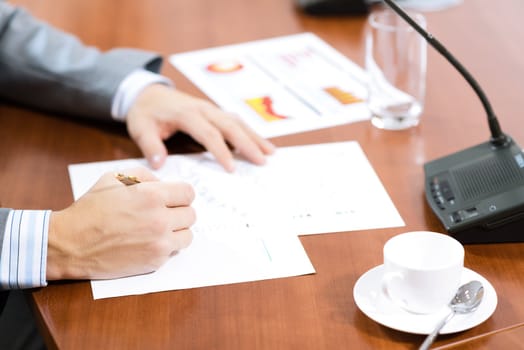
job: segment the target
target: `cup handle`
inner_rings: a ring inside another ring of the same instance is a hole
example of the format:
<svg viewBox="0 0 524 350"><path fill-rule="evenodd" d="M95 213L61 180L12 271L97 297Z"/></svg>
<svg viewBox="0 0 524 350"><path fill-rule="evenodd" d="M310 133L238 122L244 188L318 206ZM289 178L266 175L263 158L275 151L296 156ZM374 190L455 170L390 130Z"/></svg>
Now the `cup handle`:
<svg viewBox="0 0 524 350"><path fill-rule="evenodd" d="M396 280L402 280L404 279L404 275L402 273L398 272L388 272L383 275L382 280L382 291L389 299L394 301L394 299L391 295L389 291L389 287L392 282Z"/></svg>

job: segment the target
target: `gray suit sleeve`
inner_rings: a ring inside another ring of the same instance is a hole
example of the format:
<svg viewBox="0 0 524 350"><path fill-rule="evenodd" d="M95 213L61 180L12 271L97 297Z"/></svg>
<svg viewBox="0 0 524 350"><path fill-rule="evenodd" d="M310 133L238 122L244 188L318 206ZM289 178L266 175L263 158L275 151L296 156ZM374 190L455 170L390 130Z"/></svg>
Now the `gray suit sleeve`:
<svg viewBox="0 0 524 350"><path fill-rule="evenodd" d="M156 72L160 69L161 57L154 53L133 49L115 49L105 52L82 44L77 38L36 19L24 10L0 1L0 97L9 100L29 106L56 112L102 119L110 119L111 102L120 82L131 72L138 68L143 68Z"/></svg>

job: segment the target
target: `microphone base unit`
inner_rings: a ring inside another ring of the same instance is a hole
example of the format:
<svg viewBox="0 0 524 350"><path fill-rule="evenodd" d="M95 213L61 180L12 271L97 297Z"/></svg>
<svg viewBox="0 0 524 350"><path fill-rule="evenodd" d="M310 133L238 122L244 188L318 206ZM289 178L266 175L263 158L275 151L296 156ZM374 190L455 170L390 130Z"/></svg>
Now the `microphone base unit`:
<svg viewBox="0 0 524 350"><path fill-rule="evenodd" d="M446 230L451 235L464 244L516 242L524 242L524 155L521 148L512 140L501 146L497 146L489 141L439 159L424 164L425 182L425 193L427 202Z"/></svg>

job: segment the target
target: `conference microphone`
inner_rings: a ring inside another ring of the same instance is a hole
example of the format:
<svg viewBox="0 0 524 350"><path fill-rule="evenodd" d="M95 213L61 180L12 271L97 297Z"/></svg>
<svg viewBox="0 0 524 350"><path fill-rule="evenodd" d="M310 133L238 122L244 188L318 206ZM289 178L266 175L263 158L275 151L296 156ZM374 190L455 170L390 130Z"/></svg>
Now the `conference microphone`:
<svg viewBox="0 0 524 350"><path fill-rule="evenodd" d="M425 194L427 202L446 230L462 243L481 243L520 242L524 241L524 155L521 148L507 135L502 131L497 118L488 99L478 83L464 67L433 35L423 29L401 8L393 0L383 0L386 4L421 35L435 49L457 69L477 94L485 110L491 135L489 141L424 164Z"/></svg>

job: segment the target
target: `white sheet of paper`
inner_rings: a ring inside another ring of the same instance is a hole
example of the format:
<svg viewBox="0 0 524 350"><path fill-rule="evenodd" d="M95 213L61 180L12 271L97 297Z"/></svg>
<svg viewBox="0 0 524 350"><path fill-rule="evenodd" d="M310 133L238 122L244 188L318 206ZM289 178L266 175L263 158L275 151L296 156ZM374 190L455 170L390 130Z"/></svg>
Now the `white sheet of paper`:
<svg viewBox="0 0 524 350"><path fill-rule="evenodd" d="M400 0L400 5L405 8L408 8L415 11L441 11L452 7L457 6L462 4L463 0L426 0L422 1L418 0Z"/></svg>
<svg viewBox="0 0 524 350"><path fill-rule="evenodd" d="M170 62L193 82L223 109L235 113L262 136L272 137L369 119L370 115L364 102L367 95L366 85L367 75L361 68L311 32L294 35L171 55Z"/></svg>
<svg viewBox="0 0 524 350"><path fill-rule="evenodd" d="M275 154L269 157L266 165L258 166L239 160L234 174L226 173L208 153L169 157L165 166L155 174L162 180L182 180L193 184L196 195L193 205L197 213L197 223L192 227L194 239L190 247L182 251L155 273L119 279L92 282L93 296L99 298L258 280L314 273L314 269L296 235L404 226L403 221L357 142L333 143L279 148ZM128 168L147 165L144 159L123 160L69 165L69 170L74 196L77 200L104 172L121 172Z"/></svg>

